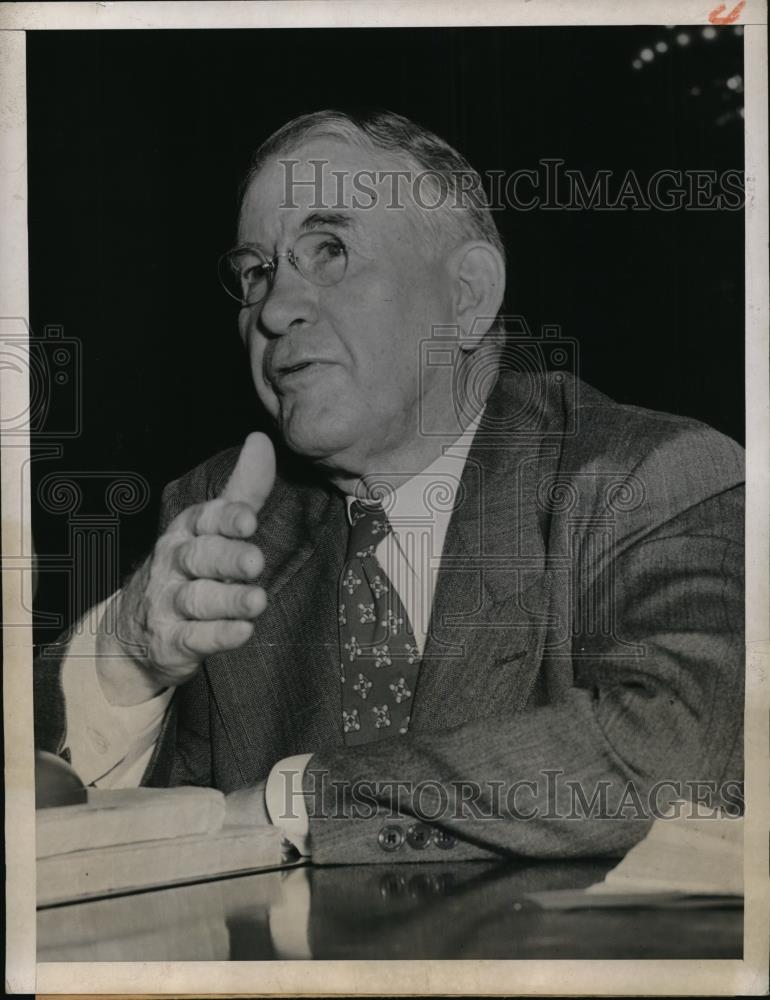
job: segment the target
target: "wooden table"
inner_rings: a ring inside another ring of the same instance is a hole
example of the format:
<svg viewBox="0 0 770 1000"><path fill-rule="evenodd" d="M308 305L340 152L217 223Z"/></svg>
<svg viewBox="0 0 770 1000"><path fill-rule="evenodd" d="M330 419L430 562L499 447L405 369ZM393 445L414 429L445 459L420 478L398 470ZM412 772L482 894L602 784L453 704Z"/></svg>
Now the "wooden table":
<svg viewBox="0 0 770 1000"><path fill-rule="evenodd" d="M49 908L38 912L38 961L154 961L316 959L505 959L741 958L743 910L733 907L678 909L623 908L580 910L542 909L527 898L527 893L581 888L601 879L612 864L608 860L527 864L468 862L356 866L296 867Z"/></svg>

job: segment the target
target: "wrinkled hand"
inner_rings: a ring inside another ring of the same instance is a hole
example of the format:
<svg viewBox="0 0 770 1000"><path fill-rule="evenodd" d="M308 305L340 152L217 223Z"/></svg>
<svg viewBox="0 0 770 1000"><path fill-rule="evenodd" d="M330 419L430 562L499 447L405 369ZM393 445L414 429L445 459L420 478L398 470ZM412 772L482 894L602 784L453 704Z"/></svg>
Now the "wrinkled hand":
<svg viewBox="0 0 770 1000"><path fill-rule="evenodd" d="M242 646L254 630L254 619L266 608L266 593L256 582L265 564L260 548L246 541L256 530L257 516L272 489L275 478L275 454L271 441L262 433L252 433L246 440L235 468L220 498L190 507L179 514L156 543L154 550L121 593L118 624L119 643L142 671L144 699L166 687L179 685L193 677L204 657ZM112 702L126 704L140 699L136 677L133 682L136 695L125 693L132 681L109 672L109 663L99 663L100 680ZM115 685L123 685L123 692L117 692Z"/></svg>

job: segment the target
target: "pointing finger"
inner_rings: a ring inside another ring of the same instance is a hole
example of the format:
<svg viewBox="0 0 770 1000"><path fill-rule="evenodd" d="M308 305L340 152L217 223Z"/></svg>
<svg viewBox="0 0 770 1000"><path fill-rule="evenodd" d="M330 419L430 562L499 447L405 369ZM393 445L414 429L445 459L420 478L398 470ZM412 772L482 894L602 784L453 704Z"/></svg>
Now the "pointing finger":
<svg viewBox="0 0 770 1000"><path fill-rule="evenodd" d="M261 509L273 487L275 479L275 452L271 440L262 432L254 432L248 436L242 448L236 465L221 495L226 501L246 503L256 514Z"/></svg>

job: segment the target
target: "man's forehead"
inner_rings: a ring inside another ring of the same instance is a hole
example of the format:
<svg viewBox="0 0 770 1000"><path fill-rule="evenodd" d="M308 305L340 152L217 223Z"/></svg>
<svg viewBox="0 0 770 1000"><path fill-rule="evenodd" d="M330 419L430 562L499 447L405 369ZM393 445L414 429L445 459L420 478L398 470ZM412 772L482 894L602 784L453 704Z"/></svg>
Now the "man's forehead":
<svg viewBox="0 0 770 1000"><path fill-rule="evenodd" d="M392 200L393 172L408 169L407 164L397 156L375 149L371 150L339 139L317 138L289 151L270 158L259 170L249 183L242 202L239 225L239 237L254 239L256 229L265 237L299 229L309 216L326 217L341 224L347 218L348 225L356 227L372 222ZM363 193L365 189L375 190L375 196Z"/></svg>

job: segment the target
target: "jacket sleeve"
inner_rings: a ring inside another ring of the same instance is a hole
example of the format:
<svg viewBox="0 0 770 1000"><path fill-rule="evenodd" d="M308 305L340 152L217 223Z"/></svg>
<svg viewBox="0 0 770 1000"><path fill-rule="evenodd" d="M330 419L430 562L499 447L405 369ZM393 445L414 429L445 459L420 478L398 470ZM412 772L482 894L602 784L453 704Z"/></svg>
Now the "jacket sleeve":
<svg viewBox="0 0 770 1000"><path fill-rule="evenodd" d="M312 757L303 782L310 819L310 843L315 863L406 861L498 855L549 858L621 855L643 837L668 800L682 798L723 805L733 815L742 806L743 630L743 493L740 484L740 448L706 429L651 451L634 470L637 480L675 501L659 505L656 518L632 521L634 529L617 541L611 561L599 559L588 545L576 551L580 598L612 604L613 635L601 635L587 623L573 620L572 686L553 702L508 715L497 715L438 732L418 733L359 747L325 750ZM681 488L682 467L696 462L698 492ZM642 656L625 656L618 638L642 651ZM710 472L704 457L719 460Z"/></svg>
<svg viewBox="0 0 770 1000"><path fill-rule="evenodd" d="M151 760L143 778L143 784L159 785L178 784L208 784L210 777L210 751L207 729L208 695L206 683L190 682L181 695L177 692L169 708ZM70 647L69 635L65 633L54 643L44 649L33 665L33 692L36 747L69 758L66 745L67 725L66 709L61 680L61 671ZM170 483L163 491L159 521L159 535L165 530L176 515L191 505L218 496L239 451L230 449L203 463L181 478Z"/></svg>

